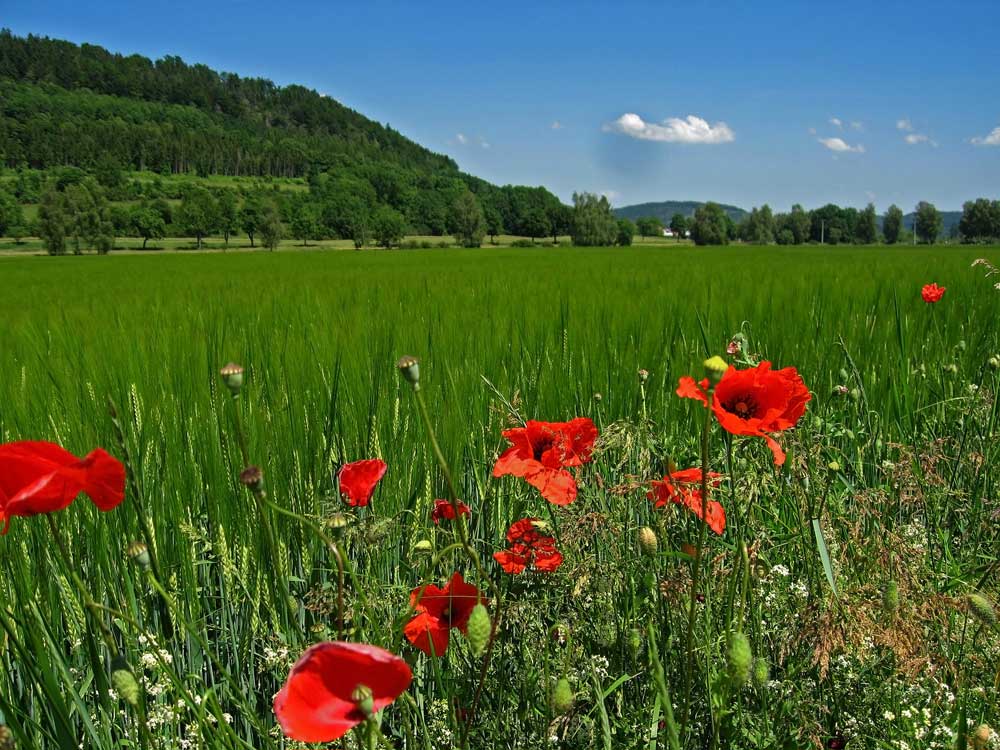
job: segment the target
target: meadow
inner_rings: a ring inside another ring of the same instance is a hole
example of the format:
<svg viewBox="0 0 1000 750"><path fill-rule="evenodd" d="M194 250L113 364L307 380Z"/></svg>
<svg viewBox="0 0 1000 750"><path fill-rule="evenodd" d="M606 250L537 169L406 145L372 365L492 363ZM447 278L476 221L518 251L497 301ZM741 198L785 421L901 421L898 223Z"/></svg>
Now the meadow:
<svg viewBox="0 0 1000 750"><path fill-rule="evenodd" d="M101 445L128 467L127 500L107 514L82 501L46 519L16 517L0 543L0 718L19 748L305 748L281 736L271 700L306 646L326 639L373 643L407 659L414 682L391 706L330 747L437 748L984 748L999 714L1000 644L992 603L998 595L1000 495L996 481L1000 295L976 257L1000 264L998 247L644 247L270 253L181 253L69 257L0 257L0 442L49 439L80 456ZM681 376L703 377L703 361L714 354L743 369L763 360L797 369L812 395L805 416L777 438L789 455L780 469L762 440L728 435L696 402L675 394ZM507 443L501 433L528 420L564 421L589 416L600 432L591 460L574 470L580 494L571 505L553 506L522 480L492 474ZM447 653L428 657L404 638L411 593L456 571L488 593L495 634L486 646L453 630ZM726 508L726 533L715 534L679 504L654 509L649 482L706 460L723 477L711 496ZM559 570L508 575L492 559L511 523L537 516L564 556ZM447 475L432 449L415 394L395 364L403 354L420 359L420 394L459 498L470 506L468 551L462 544L466 521L430 521L435 499L450 497ZM336 472L343 463L377 456L389 466L368 507L348 507L338 494ZM110 677L125 661L141 688L134 707ZM245 368L245 384L234 400L218 373L231 360ZM240 480L244 451L265 477L251 492ZM126 549L138 539L151 547L152 569L130 561ZM948 288L939 303L924 303L920 288L931 281Z"/></svg>

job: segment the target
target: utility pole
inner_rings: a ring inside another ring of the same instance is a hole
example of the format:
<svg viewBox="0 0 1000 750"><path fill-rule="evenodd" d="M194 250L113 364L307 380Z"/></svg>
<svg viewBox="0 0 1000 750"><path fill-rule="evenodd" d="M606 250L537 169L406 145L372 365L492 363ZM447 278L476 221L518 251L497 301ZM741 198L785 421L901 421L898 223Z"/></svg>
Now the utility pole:
<svg viewBox="0 0 1000 750"><path fill-rule="evenodd" d="M821 219L821 244L825 244L825 219Z"/></svg>

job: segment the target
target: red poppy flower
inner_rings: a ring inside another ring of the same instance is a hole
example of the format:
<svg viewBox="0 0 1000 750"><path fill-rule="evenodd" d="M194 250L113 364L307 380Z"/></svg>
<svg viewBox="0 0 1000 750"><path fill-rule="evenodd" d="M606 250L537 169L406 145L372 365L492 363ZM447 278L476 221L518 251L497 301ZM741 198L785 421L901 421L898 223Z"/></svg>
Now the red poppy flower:
<svg viewBox="0 0 1000 750"><path fill-rule="evenodd" d="M443 589L432 584L412 590L410 602L417 614L404 626L404 634L413 645L427 654L441 656L447 651L451 628L457 628L465 634L469 617L477 602L488 603L475 586L464 582L462 574L456 571Z"/></svg>
<svg viewBox="0 0 1000 750"><path fill-rule="evenodd" d="M125 470L122 464L102 449L95 449L82 460L54 443L40 441L23 441L0 445L0 522L3 534L7 533L11 516L31 516L63 510L71 504L80 493L85 493L101 511L110 511L123 501L125 489Z"/></svg>
<svg viewBox="0 0 1000 750"><path fill-rule="evenodd" d="M931 283L922 287L921 295L924 302L929 304L938 302L943 296L947 288L939 286L935 283Z"/></svg>
<svg viewBox="0 0 1000 750"><path fill-rule="evenodd" d="M378 483L387 471L387 464L380 459L368 459L346 464L339 470L338 477L341 494L349 506L367 506Z"/></svg>
<svg viewBox="0 0 1000 750"><path fill-rule="evenodd" d="M442 520L453 520L456 518L455 507L450 501L439 499L434 501L434 507L431 514L431 517L436 526ZM464 502L457 501L458 512L467 517L471 517L471 510Z"/></svg>
<svg viewBox="0 0 1000 750"><path fill-rule="evenodd" d="M592 449L599 432L590 418L576 418L568 422L552 422L528 421L525 427L504 431L503 435L512 445L499 458L495 465L493 473L495 477L510 475L523 478L538 490L546 500L557 505L567 505L577 497L577 487L574 478L565 468L579 466L590 461Z"/></svg>
<svg viewBox="0 0 1000 750"><path fill-rule="evenodd" d="M724 532L726 521L724 508L719 502L710 500L705 505L701 489L702 473L701 468L692 468L670 473L661 480L651 481L652 489L646 496L654 502L654 507L660 508L670 503L678 504L687 508L704 521L712 531L720 535ZM710 471L708 477L710 486L717 488L721 475Z"/></svg>
<svg viewBox="0 0 1000 750"><path fill-rule="evenodd" d="M500 565L505 572L512 574L521 574L531 565L536 571L549 572L556 570L563 563L563 555L556 549L554 537L543 535L539 530L541 523L538 518L524 518L511 525L506 535L511 548L494 553L493 557Z"/></svg>
<svg viewBox="0 0 1000 750"><path fill-rule="evenodd" d="M804 413L811 396L795 367L772 370L770 362L765 361L753 368L739 370L733 367L728 368L714 390L712 408L721 426L731 434L763 437L774 455L775 465L782 465L786 455L771 434L794 427ZM698 400L708 406L708 380L697 381L687 376L680 379L677 395Z"/></svg>
<svg viewBox="0 0 1000 750"><path fill-rule="evenodd" d="M358 707L356 691L361 686L371 691L373 713L392 703L412 682L412 673L406 662L397 656L376 646L343 642L323 642L309 648L293 667L285 684L274 698L273 709L284 734L294 740L311 743L328 742L338 739L367 718L364 712Z"/></svg>

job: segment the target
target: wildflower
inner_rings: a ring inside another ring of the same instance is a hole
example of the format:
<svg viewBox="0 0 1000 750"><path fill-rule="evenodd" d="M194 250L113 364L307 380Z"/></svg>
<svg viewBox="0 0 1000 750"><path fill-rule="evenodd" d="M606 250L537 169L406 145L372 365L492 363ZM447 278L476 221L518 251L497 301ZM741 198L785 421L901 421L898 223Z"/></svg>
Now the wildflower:
<svg viewBox="0 0 1000 750"><path fill-rule="evenodd" d="M669 503L674 503L686 507L705 522L711 530L718 534L723 534L726 525L725 511L719 502L710 500L704 504L701 490L702 472L701 468L691 468L670 473L661 480L651 481L652 490L647 494L647 498L654 501L654 507L663 507ZM711 487L718 486L721 475L709 471L708 482Z"/></svg>
<svg viewBox="0 0 1000 750"><path fill-rule="evenodd" d="M367 506L377 484L387 471L387 464L380 459L367 459L345 464L338 473L338 480L341 494L349 506Z"/></svg>
<svg viewBox="0 0 1000 750"><path fill-rule="evenodd" d="M81 460L56 444L39 441L24 441L0 444L0 524L3 534L7 533L11 516L27 517L60 511L68 507L80 493L85 493L101 511L111 511L124 500L125 482L125 470L123 464L99 447Z"/></svg>
<svg viewBox="0 0 1000 750"><path fill-rule="evenodd" d="M776 466L784 463L786 455L771 434L794 427L804 413L811 395L794 367L772 370L770 362L765 361L755 367L741 370L731 367L727 369L713 390L711 406L722 428L733 434L764 438L773 454ZM677 395L698 400L709 406L709 382L707 378L699 383L689 376L680 379Z"/></svg>
<svg viewBox="0 0 1000 750"><path fill-rule="evenodd" d="M447 651L451 628L456 628L465 634L470 616L477 603L487 603L475 586L464 581L461 573L455 572L443 589L431 584L413 589L410 602L417 614L404 626L404 635L416 647L427 654L441 656Z"/></svg>
<svg viewBox="0 0 1000 750"><path fill-rule="evenodd" d="M921 295L924 302L930 304L937 303L943 296L947 288L938 286L935 282L922 286Z"/></svg>
<svg viewBox="0 0 1000 750"><path fill-rule="evenodd" d="M742 342L734 337L728 344L726 349L727 355L733 356L741 352L742 348Z"/></svg>
<svg viewBox="0 0 1000 750"><path fill-rule="evenodd" d="M540 492L545 499L556 505L566 505L574 501L578 492L575 480L567 468L579 466L590 461L592 451L598 432L593 422L588 418L580 417L567 422L552 422L528 421L524 428L516 428L504 431L503 435L512 445L497 460L493 473L495 477L510 475L523 478Z"/></svg>
<svg viewBox="0 0 1000 750"><path fill-rule="evenodd" d="M505 572L512 574L520 574L530 566L538 571L551 572L555 570L562 564L563 556L555 547L555 538L540 533L541 521L536 518L524 518L511 525L507 532L506 537L510 545L509 549L494 553L494 558Z"/></svg>
<svg viewBox="0 0 1000 750"><path fill-rule="evenodd" d="M460 501L456 501L455 505L447 500L438 499L434 501L434 506L431 515L431 517L436 526L442 520L454 520L456 517L455 506L457 504L458 513L467 517L471 517L471 511L468 505Z"/></svg>
<svg viewBox="0 0 1000 750"><path fill-rule="evenodd" d="M412 680L411 670L403 659L376 646L343 642L323 642L309 648L292 668L286 683L274 698L274 712L285 735L294 740L311 743L330 742L339 738L393 701L406 690Z"/></svg>

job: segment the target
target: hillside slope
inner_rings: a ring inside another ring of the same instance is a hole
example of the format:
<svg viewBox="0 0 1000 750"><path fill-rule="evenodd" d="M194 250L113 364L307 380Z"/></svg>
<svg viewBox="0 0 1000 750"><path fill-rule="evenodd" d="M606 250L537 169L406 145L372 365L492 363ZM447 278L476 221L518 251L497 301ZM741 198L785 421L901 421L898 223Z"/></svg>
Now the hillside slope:
<svg viewBox="0 0 1000 750"><path fill-rule="evenodd" d="M648 217L656 217L666 226L677 212L687 217L691 217L700 206L704 205L704 202L688 201L664 201L644 203L617 208L613 212L620 218L625 218L634 221L639 218ZM720 204L723 209L736 224L745 217L748 212L741 208L725 204Z"/></svg>

